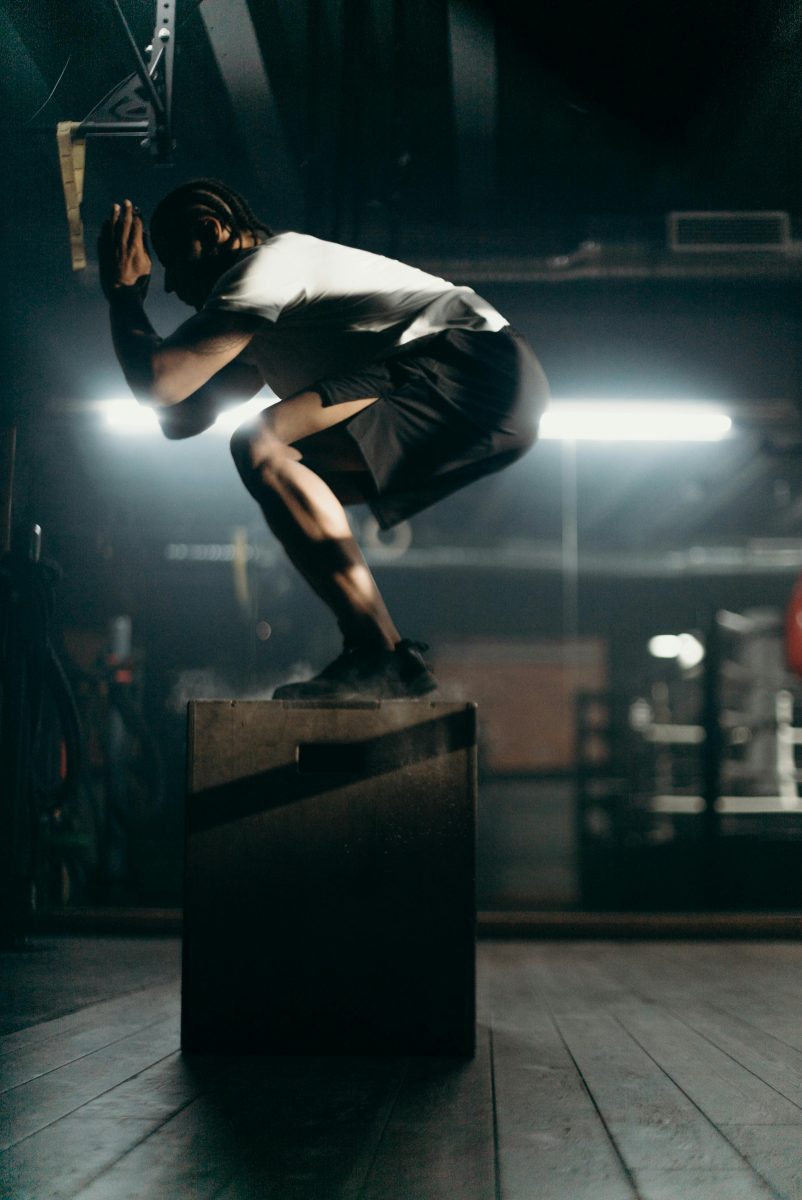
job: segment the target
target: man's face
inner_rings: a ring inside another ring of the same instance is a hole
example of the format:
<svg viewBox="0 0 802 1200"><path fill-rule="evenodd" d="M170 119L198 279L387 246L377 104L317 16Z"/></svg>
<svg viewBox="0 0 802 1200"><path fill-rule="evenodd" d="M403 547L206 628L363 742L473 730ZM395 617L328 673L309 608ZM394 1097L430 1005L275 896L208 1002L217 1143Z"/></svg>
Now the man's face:
<svg viewBox="0 0 802 1200"><path fill-rule="evenodd" d="M188 222L185 228L173 228L168 235L153 234L154 249L165 270L165 290L169 293L173 291L180 300L198 310L202 308L213 286L227 265L217 240L211 241L206 230L202 230L195 222Z"/></svg>

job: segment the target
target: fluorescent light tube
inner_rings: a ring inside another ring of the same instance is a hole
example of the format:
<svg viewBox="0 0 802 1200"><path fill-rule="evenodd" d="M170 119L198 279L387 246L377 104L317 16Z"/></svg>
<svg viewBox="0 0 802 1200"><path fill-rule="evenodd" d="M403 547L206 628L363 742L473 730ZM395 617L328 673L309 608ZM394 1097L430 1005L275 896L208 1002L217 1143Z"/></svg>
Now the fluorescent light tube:
<svg viewBox="0 0 802 1200"><path fill-rule="evenodd" d="M716 441L726 436L732 428L731 418L721 410L711 406L678 402L658 402L566 400L554 400L541 418L540 437L545 440L642 441Z"/></svg>

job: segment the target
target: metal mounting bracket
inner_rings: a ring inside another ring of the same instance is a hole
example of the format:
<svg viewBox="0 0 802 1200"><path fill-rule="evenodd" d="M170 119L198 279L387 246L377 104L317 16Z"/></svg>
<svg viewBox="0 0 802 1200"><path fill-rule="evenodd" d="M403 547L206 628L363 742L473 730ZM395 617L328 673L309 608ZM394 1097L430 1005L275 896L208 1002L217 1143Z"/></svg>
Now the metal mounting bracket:
<svg viewBox="0 0 802 1200"><path fill-rule="evenodd" d="M156 0L156 13L152 39L145 51L147 61L140 52L118 0L110 1L131 50L135 65L134 72L105 96L86 118L75 127L73 136L76 140L91 137L138 137L142 146L149 149L157 163L169 166L174 145L171 124L173 71L176 37L176 0Z"/></svg>
<svg viewBox="0 0 802 1200"><path fill-rule="evenodd" d="M70 234L71 257L73 270L83 270L87 263L80 207L83 195L86 139L90 137L137 137L142 147L149 150L158 165L171 165L174 145L171 123L173 70L176 36L176 0L157 0L153 36L146 50L147 62L142 56L118 0L110 0L134 58L135 70L102 99L82 122L63 121L57 127L59 162Z"/></svg>

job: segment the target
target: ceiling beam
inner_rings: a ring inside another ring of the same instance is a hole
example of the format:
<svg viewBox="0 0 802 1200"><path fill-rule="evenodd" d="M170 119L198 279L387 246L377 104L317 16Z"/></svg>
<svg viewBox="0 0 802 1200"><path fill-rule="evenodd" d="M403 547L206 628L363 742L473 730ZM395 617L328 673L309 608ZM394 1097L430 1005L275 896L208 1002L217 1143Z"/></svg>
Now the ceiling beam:
<svg viewBox="0 0 802 1200"><path fill-rule="evenodd" d="M205 0L199 10L223 80L230 96L238 131L259 185L269 200L271 216L277 225L291 227L302 223L304 214L303 192L298 171L290 153L288 140L262 56L246 0Z"/></svg>
<svg viewBox="0 0 802 1200"><path fill-rule="evenodd" d="M448 17L453 101L456 132L458 192L462 220L479 211L487 211L495 199L497 166L497 70L495 32L492 10L462 0L448 0Z"/></svg>

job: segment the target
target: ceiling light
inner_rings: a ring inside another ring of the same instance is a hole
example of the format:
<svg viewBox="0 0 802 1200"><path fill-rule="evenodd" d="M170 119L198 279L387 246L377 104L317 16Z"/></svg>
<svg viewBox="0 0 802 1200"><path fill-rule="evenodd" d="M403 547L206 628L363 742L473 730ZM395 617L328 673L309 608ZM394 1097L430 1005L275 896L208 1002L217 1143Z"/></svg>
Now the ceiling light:
<svg viewBox="0 0 802 1200"><path fill-rule="evenodd" d="M122 397L95 402L93 407L102 414L104 421L108 428L119 434L136 435L160 433L160 426L155 411L148 406L139 404L133 397ZM212 427L217 433L230 434L245 421L263 411L272 401L261 394L261 396L227 409L218 416Z"/></svg>
<svg viewBox="0 0 802 1200"><path fill-rule="evenodd" d="M703 645L697 637L689 633L682 633L678 635L658 635L649 640L648 647L649 653L655 657L663 659L676 659L680 667L688 669L697 665L703 660L705 652Z"/></svg>
<svg viewBox="0 0 802 1200"><path fill-rule="evenodd" d="M150 434L159 431L159 424L155 413L151 408L141 405L132 397L122 397L98 402L97 407L102 413L106 425L115 432L130 435Z"/></svg>
<svg viewBox="0 0 802 1200"><path fill-rule="evenodd" d="M679 638L675 635L659 635L650 639L648 646L649 653L653 656L659 658L671 659L676 658L679 652Z"/></svg>
<svg viewBox="0 0 802 1200"><path fill-rule="evenodd" d="M548 440L642 441L716 441L726 436L732 428L731 418L721 410L707 405L678 402L648 402L591 400L558 400L551 403L541 419L540 438Z"/></svg>

